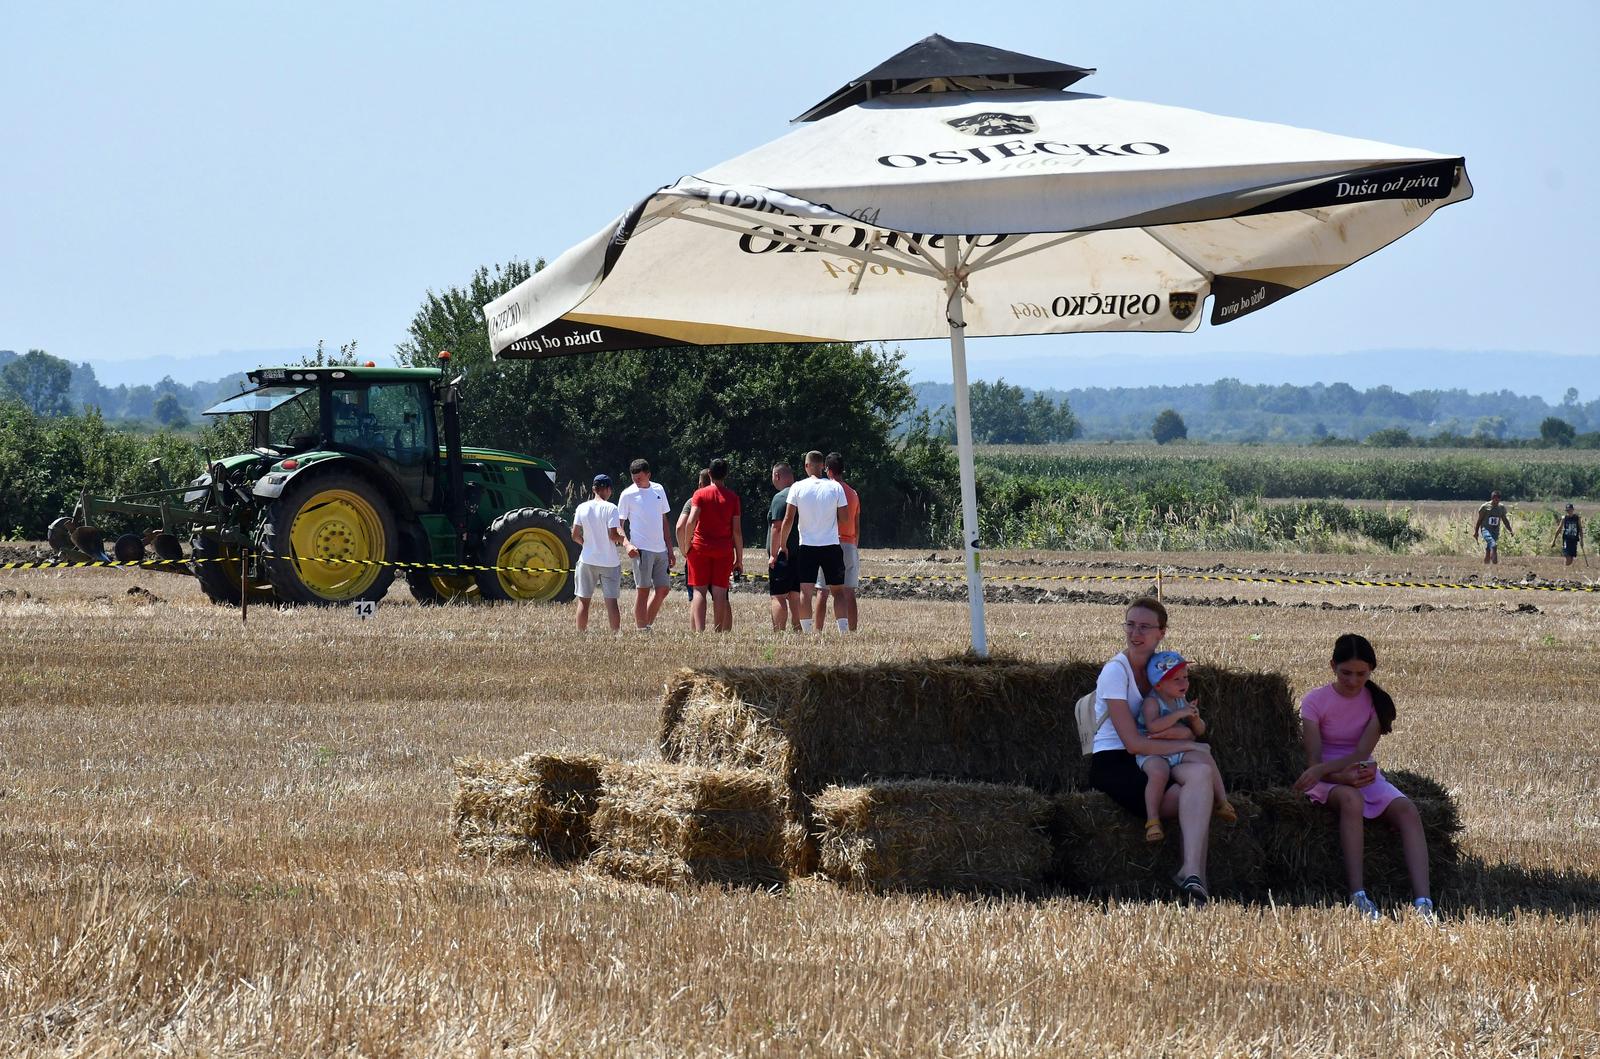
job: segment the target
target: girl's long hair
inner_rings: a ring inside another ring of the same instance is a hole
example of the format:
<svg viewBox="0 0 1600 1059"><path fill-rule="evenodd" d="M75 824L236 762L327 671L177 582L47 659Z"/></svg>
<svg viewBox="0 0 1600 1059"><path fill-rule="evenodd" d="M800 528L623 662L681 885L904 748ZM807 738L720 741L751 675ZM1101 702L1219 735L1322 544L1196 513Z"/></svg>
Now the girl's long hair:
<svg viewBox="0 0 1600 1059"><path fill-rule="evenodd" d="M1374 671L1377 667L1375 652L1370 642L1359 634L1347 633L1337 638L1333 650L1331 665L1336 666L1347 661L1358 660L1368 664ZM1369 679L1366 686L1371 696L1376 714L1379 720L1381 734L1390 734L1398 712L1391 696L1378 685Z"/></svg>

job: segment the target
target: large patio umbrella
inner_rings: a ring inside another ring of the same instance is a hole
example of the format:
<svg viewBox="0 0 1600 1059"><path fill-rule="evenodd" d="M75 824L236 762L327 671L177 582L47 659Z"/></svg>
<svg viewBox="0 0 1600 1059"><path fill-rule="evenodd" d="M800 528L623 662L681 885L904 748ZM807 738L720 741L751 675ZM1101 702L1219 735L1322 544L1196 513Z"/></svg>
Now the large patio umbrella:
<svg viewBox="0 0 1600 1059"><path fill-rule="evenodd" d="M610 225L483 309L498 357L537 358L610 350L710 344L901 340L950 338L973 649L986 653L964 337L1050 333L1196 330L1209 296L1213 325L1242 319L1361 259L1417 227L1439 207L1471 196L1462 157L1190 110L1064 91L1091 70L933 35L900 53L804 113L788 135L647 195Z"/></svg>

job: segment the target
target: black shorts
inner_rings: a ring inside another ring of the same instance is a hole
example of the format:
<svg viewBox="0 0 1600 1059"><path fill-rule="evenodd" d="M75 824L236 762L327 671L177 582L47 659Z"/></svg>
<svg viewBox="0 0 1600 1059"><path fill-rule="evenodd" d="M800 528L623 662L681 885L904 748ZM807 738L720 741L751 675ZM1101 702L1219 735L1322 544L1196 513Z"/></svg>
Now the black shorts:
<svg viewBox="0 0 1600 1059"><path fill-rule="evenodd" d="M1105 793L1120 806L1142 819L1145 813L1145 792L1148 777L1138 766L1134 755L1121 749L1095 752L1090 759L1089 782L1092 787Z"/></svg>
<svg viewBox="0 0 1600 1059"><path fill-rule="evenodd" d="M780 596L799 592L799 581L796 571L796 557L786 552L779 555L775 564L770 568L768 584L769 596Z"/></svg>
<svg viewBox="0 0 1600 1059"><path fill-rule="evenodd" d="M1563 549L1565 557L1570 558L1576 558L1578 554L1578 546L1579 542L1577 538L1564 538Z"/></svg>
<svg viewBox="0 0 1600 1059"><path fill-rule="evenodd" d="M820 568L827 586L843 586L845 579L845 565L842 546L838 544L822 546L808 546L801 544L797 551L796 572L800 585L814 584Z"/></svg>

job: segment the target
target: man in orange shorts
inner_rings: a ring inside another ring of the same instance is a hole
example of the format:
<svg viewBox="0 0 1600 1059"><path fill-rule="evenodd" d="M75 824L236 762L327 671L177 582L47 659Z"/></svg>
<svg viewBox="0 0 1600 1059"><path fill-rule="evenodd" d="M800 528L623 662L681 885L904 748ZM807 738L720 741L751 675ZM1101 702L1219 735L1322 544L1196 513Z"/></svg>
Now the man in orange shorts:
<svg viewBox="0 0 1600 1059"><path fill-rule="evenodd" d="M705 631L708 594L712 602L715 631L730 631L733 623L732 609L728 597L731 571L744 569L740 498L724 484L729 467L726 460L719 458L710 463L711 484L696 491L691 499L689 516L685 530L691 541L686 557L687 580L694 593L690 622L695 631Z"/></svg>

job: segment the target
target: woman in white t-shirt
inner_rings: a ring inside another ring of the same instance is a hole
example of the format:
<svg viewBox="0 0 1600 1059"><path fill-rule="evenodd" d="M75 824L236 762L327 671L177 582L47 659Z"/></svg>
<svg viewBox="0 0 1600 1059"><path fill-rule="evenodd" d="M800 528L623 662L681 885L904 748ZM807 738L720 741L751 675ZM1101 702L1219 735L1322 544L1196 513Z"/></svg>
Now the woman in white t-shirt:
<svg viewBox="0 0 1600 1059"><path fill-rule="evenodd" d="M1124 613L1125 648L1102 668L1096 687L1096 715L1100 722L1094 739L1089 778L1091 786L1107 794L1123 808L1143 819L1145 810L1144 796L1147 778L1136 763L1135 755L1164 755L1200 749L1188 728L1180 723L1162 733L1162 739L1142 734L1136 716L1150 689L1146 670L1150 659L1167 632L1168 615L1163 605L1153 598L1135 600ZM1196 904L1208 900L1206 885L1209 830L1213 807L1213 790L1209 766L1200 762L1183 762L1172 769L1171 782L1160 805L1162 818L1178 818L1182 835L1183 862L1173 879L1182 893Z"/></svg>

